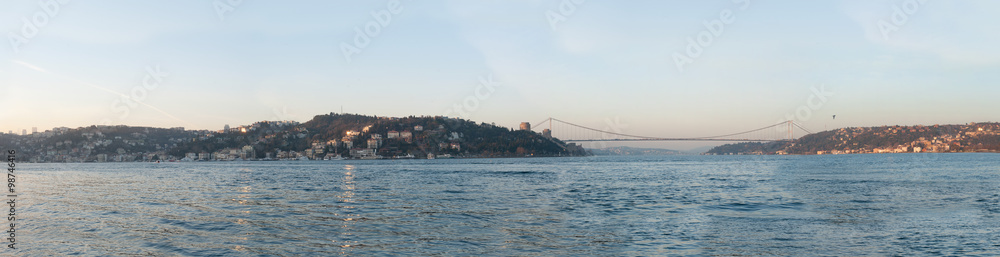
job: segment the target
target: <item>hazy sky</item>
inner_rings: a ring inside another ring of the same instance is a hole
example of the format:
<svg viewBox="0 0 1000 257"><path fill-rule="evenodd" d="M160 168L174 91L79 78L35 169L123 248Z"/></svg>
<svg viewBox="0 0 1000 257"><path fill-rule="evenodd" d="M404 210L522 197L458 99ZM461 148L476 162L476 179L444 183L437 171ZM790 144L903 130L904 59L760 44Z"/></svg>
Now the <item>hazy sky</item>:
<svg viewBox="0 0 1000 257"><path fill-rule="evenodd" d="M554 117L590 126L642 135L678 137L714 135L766 126L791 116L812 130L849 126L937 124L1000 120L1000 1L757 1L581 1L321 1L42 1L0 2L0 28L6 40L0 42L0 131L100 124L118 124L214 130L261 120L308 120L314 115L341 111L384 116L449 115L508 126ZM692 144L657 144L682 147Z"/></svg>

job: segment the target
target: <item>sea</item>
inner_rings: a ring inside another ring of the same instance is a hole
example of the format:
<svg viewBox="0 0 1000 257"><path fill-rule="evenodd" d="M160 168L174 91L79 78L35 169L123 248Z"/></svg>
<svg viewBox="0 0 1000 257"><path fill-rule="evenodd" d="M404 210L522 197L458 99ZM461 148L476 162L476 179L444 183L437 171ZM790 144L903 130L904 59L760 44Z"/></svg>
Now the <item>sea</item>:
<svg viewBox="0 0 1000 257"><path fill-rule="evenodd" d="M1000 256L1000 154L882 154L874 155L774 156L620 156L478 159L122 163L75 163L21 164L17 165L16 249L4 248L0 255L27 256L835 256Z"/></svg>

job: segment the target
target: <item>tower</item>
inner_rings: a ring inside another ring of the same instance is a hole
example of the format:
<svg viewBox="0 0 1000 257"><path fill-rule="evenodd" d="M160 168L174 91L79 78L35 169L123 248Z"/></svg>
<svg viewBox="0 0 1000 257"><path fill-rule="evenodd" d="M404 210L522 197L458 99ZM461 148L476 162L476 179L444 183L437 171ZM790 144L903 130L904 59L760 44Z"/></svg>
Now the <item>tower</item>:
<svg viewBox="0 0 1000 257"><path fill-rule="evenodd" d="M789 141L793 140L793 122L792 120L788 120L787 122L788 132L788 139Z"/></svg>

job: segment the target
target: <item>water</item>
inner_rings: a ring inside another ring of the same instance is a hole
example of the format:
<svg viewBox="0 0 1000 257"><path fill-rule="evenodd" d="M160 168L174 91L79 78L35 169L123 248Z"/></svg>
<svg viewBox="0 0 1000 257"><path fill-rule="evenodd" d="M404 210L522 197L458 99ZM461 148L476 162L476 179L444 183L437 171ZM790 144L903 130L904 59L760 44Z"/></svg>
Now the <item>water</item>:
<svg viewBox="0 0 1000 257"><path fill-rule="evenodd" d="M103 255L207 256L468 255L569 256L594 255L634 256L639 255L743 256L770 255L823 256L1000 255L1000 158L995 154L906 154L898 155L808 156L689 156L367 161L61 164L21 164L18 249L2 251L22 256Z"/></svg>

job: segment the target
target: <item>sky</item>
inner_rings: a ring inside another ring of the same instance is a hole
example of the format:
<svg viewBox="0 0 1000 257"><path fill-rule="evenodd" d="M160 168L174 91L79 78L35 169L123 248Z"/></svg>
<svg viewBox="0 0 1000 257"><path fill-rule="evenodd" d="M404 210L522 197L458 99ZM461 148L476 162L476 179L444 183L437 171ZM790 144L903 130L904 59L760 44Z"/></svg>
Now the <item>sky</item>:
<svg viewBox="0 0 1000 257"><path fill-rule="evenodd" d="M1000 21L998 1L857 0L853 1L610 1L588 0L420 1L270 1L248 0L186 1L76 1L44 0L0 2L0 93L0 132L107 124L214 130L266 120L309 121L314 115L341 112L383 116L444 115L516 128L520 122L536 123L551 117L587 126L629 134L664 137L692 137L718 135L758 128L791 119L813 131L856 126L958 124L1000 120ZM659 142L630 145L686 149L709 143Z"/></svg>

